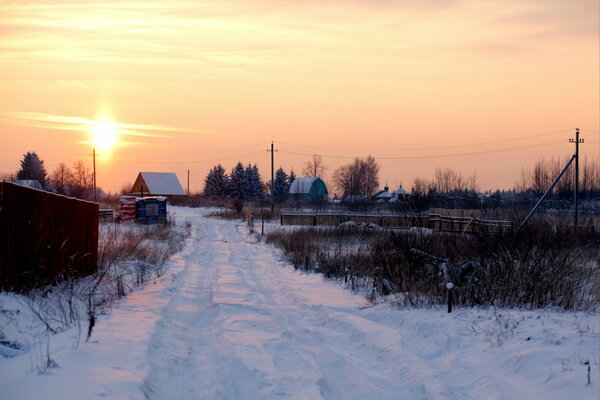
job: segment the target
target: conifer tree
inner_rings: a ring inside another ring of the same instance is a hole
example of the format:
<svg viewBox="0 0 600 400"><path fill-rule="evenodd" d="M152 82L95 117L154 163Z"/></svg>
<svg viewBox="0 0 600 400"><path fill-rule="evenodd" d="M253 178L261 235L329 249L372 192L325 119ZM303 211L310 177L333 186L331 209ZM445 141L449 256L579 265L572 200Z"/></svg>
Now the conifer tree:
<svg viewBox="0 0 600 400"><path fill-rule="evenodd" d="M261 180L260 174L258 168L256 164L252 165L248 164L244 172L244 185L243 187L244 199L251 201L259 200L263 198L264 190L264 186Z"/></svg>
<svg viewBox="0 0 600 400"><path fill-rule="evenodd" d="M289 177L284 170L280 167L275 173L275 178L273 184L273 190L274 202L278 203L286 202L289 191L290 184L289 181Z"/></svg>
<svg viewBox="0 0 600 400"><path fill-rule="evenodd" d="M244 180L245 170L241 162L238 162L236 166L232 170L230 175L229 184L229 193L230 197L240 199L244 199Z"/></svg>
<svg viewBox="0 0 600 400"><path fill-rule="evenodd" d="M37 154L36 152L27 152L23 157L20 163L20 169L18 170L16 175L18 180L37 180L40 184L45 185L47 179L47 175L44 163Z"/></svg>
<svg viewBox="0 0 600 400"><path fill-rule="evenodd" d="M228 187L229 183L227 174L225 173L225 169L219 164L209 171L205 180L204 194L208 196L218 197L220 198L226 196L228 192Z"/></svg>

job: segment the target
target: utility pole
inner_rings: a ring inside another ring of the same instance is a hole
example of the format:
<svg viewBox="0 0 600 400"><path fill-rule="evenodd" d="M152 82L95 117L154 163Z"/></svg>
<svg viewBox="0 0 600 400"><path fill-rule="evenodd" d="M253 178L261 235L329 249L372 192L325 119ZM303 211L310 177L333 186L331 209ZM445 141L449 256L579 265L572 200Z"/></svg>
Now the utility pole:
<svg viewBox="0 0 600 400"><path fill-rule="evenodd" d="M93 198L96 203L97 200L96 179L96 151L94 146L92 155L93 157Z"/></svg>
<svg viewBox="0 0 600 400"><path fill-rule="evenodd" d="M270 149L271 150L266 150L271 153L271 189L270 187L271 195L271 215L273 214L274 210L275 199L274 198L274 152L277 150L274 150L274 144L272 140Z"/></svg>
<svg viewBox="0 0 600 400"><path fill-rule="evenodd" d="M575 162L575 177L574 200L574 204L575 208L574 213L574 225L577 226L578 224L578 200L579 178L579 144L585 141L579 137L580 135L579 128L576 128L576 138L574 139L570 138L568 142L575 143L575 156L574 154Z"/></svg>
<svg viewBox="0 0 600 400"><path fill-rule="evenodd" d="M189 198L190 192L190 171L188 168L187 173L187 194Z"/></svg>

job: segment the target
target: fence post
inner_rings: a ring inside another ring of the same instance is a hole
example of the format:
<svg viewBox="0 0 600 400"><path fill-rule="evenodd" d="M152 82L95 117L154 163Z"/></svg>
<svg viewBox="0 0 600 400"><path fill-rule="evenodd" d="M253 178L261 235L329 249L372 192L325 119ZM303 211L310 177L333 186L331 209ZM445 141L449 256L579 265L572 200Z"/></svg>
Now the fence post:
<svg viewBox="0 0 600 400"><path fill-rule="evenodd" d="M451 313L452 311L453 299L453 292L454 286L452 282L448 282L446 286L448 290L448 313Z"/></svg>

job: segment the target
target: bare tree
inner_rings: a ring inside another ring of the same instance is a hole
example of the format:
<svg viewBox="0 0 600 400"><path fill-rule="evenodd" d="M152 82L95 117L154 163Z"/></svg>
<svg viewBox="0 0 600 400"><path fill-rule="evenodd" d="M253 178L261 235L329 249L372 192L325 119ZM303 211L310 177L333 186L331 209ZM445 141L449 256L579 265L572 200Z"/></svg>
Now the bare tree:
<svg viewBox="0 0 600 400"><path fill-rule="evenodd" d="M6 182L14 181L16 178L16 174L14 173L0 173L0 182L1 182L8 181Z"/></svg>
<svg viewBox="0 0 600 400"><path fill-rule="evenodd" d="M306 162L302 171L302 174L307 177L324 178L325 175L328 168L325 164L322 157L317 154L313 154L310 160Z"/></svg>
<svg viewBox="0 0 600 400"><path fill-rule="evenodd" d="M71 195L78 198L86 199L91 197L91 191L93 180L93 174L88 167L84 164L82 160L78 160L74 165L72 170L73 178L70 186L71 188Z"/></svg>
<svg viewBox="0 0 600 400"><path fill-rule="evenodd" d="M379 166L373 156L369 156L364 159L356 158L351 164L343 165L334 172L332 177L335 187L341 192L343 197L350 195L361 195L372 196L379 185Z"/></svg>
<svg viewBox="0 0 600 400"><path fill-rule="evenodd" d="M50 181L57 193L62 194L70 194L70 187L73 182L73 175L71 171L64 163L60 163L53 172L50 178Z"/></svg>

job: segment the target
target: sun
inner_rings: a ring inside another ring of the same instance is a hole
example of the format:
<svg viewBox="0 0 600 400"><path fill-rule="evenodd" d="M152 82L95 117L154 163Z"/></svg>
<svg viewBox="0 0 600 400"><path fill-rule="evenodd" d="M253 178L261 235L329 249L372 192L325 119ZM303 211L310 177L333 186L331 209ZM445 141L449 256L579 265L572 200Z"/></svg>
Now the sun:
<svg viewBox="0 0 600 400"><path fill-rule="evenodd" d="M97 149L102 150L108 150L112 149L115 145L117 141L117 130L115 125L113 122L104 120L99 120L97 121L93 121L91 125L92 140L93 144Z"/></svg>

